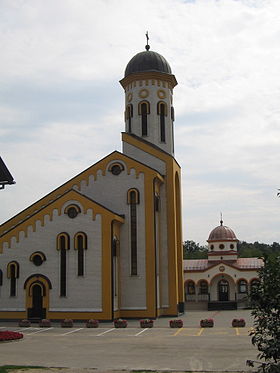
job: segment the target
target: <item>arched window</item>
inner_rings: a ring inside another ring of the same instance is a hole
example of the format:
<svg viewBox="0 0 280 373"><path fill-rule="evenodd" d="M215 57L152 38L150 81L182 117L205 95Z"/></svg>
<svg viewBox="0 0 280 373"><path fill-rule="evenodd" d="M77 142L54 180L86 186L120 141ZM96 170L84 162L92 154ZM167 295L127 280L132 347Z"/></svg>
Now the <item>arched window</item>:
<svg viewBox="0 0 280 373"><path fill-rule="evenodd" d="M126 113L126 119L128 122L128 133L131 133L132 132L131 123L131 119L133 116L133 106L134 105L130 104L128 106L127 104Z"/></svg>
<svg viewBox="0 0 280 373"><path fill-rule="evenodd" d="M57 237L57 248L60 252L60 296L66 296L66 275L67 273L66 262L67 256L66 258L66 253L70 248L70 238L68 234L64 232L65 233L60 233Z"/></svg>
<svg viewBox="0 0 280 373"><path fill-rule="evenodd" d="M208 294L208 285L207 281L203 280L201 282L200 280L199 287L199 294Z"/></svg>
<svg viewBox="0 0 280 373"><path fill-rule="evenodd" d="M74 238L74 247L76 251L77 249L78 268L78 276L83 276L84 274L84 260L85 255L84 251L87 249L87 236L86 234L82 232L77 232Z"/></svg>
<svg viewBox="0 0 280 373"><path fill-rule="evenodd" d="M165 121L165 117L167 116L167 106L165 102L158 102L157 107L157 114L159 115L160 119L160 140L161 142L165 142L166 140Z"/></svg>
<svg viewBox="0 0 280 373"><path fill-rule="evenodd" d="M194 295L195 293L195 283L192 281L188 281L186 285L186 293L189 295Z"/></svg>
<svg viewBox="0 0 280 373"><path fill-rule="evenodd" d="M247 293L248 291L247 281L242 279L238 281L238 293Z"/></svg>
<svg viewBox="0 0 280 373"><path fill-rule="evenodd" d="M10 278L10 296L16 296L16 290L17 280L19 277L19 264L15 261L11 261L13 262L8 263L7 268L7 276L9 280Z"/></svg>
<svg viewBox="0 0 280 373"><path fill-rule="evenodd" d="M81 211L80 207L79 206L75 204L70 204L72 205L67 206L64 211L64 213L68 215L69 218L73 219L77 217L77 216Z"/></svg>
<svg viewBox="0 0 280 373"><path fill-rule="evenodd" d="M31 263L32 261L34 265L38 266L42 265L43 262L46 261L46 257L45 254L39 251L32 253L29 259L30 259Z"/></svg>
<svg viewBox="0 0 280 373"><path fill-rule="evenodd" d="M148 134L148 128L147 117L149 113L150 115L150 105L148 101L141 101L138 106L138 112L140 116L141 114L141 122L142 132L142 136L147 136Z"/></svg>
<svg viewBox="0 0 280 373"><path fill-rule="evenodd" d="M137 204L139 204L139 192L138 190L133 188L128 191L127 199L128 203L130 206L130 237L131 257L131 275L137 275Z"/></svg>

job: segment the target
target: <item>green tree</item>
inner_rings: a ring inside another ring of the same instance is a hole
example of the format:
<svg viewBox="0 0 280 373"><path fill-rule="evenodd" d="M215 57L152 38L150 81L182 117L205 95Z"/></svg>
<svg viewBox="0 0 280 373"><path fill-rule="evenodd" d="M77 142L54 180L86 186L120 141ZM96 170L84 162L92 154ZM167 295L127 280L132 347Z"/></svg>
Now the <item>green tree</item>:
<svg viewBox="0 0 280 373"><path fill-rule="evenodd" d="M265 361L259 369L260 372L275 373L280 373L280 256L276 257L272 256L266 256L264 259L264 265L259 271L259 283L254 286L251 293L252 315L254 319L254 329L250 334L252 337L252 344L258 348L259 352L258 358Z"/></svg>
<svg viewBox="0 0 280 373"><path fill-rule="evenodd" d="M188 240L183 243L184 260L185 259L198 259L207 258L207 253L208 251L206 247L204 246L200 246L199 243L195 243L195 242L191 240Z"/></svg>

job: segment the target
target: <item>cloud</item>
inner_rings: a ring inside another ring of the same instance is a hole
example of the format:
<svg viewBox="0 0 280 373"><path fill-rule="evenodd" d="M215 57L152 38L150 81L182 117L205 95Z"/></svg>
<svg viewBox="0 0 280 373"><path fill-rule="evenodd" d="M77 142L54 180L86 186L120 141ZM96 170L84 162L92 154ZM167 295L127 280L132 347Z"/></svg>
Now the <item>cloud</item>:
<svg viewBox="0 0 280 373"><path fill-rule="evenodd" d="M115 149L121 149L120 132L124 129L123 116L123 90L118 81L122 78L127 63L135 54L144 49L146 30L149 30L151 49L160 53L168 60L179 83L174 90L176 156L183 170L184 222L184 238L204 243L210 230L218 223L220 210L224 212L225 222L244 240L272 242L279 241L279 201L276 197L279 179L280 111L279 107L280 85L280 50L279 46L280 26L278 18L280 4L278 0L161 0L134 2L123 0L45 1L41 0L15 1L6 0L1 2L0 27L0 41L3 51L0 62L0 135L1 154L18 183L2 191L0 222L8 218Z"/></svg>

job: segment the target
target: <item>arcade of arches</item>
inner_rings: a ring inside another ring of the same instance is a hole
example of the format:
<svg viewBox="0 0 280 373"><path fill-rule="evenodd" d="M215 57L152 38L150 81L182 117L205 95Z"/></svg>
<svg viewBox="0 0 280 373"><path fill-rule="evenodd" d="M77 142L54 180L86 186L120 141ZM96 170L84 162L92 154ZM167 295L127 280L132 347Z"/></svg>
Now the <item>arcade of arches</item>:
<svg viewBox="0 0 280 373"><path fill-rule="evenodd" d="M221 221L219 226L212 230L207 241L208 243L208 259L184 260L185 295L186 309L194 308L209 309L234 309L248 306L248 294L258 279L257 271L263 264L262 260L257 258L238 258L237 247L238 240L231 229L223 225L223 221Z"/></svg>

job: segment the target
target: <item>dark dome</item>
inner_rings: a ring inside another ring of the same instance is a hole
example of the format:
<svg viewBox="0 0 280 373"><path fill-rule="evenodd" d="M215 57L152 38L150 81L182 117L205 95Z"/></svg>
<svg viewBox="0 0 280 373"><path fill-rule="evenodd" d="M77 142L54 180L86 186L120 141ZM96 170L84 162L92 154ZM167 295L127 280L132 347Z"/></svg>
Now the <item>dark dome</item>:
<svg viewBox="0 0 280 373"><path fill-rule="evenodd" d="M147 50L139 53L134 56L129 62L126 68L125 73L125 77L131 74L141 72L151 71L155 71L163 73L172 74L172 72L169 64L164 57L156 52L151 51Z"/></svg>
<svg viewBox="0 0 280 373"><path fill-rule="evenodd" d="M213 241L238 241L238 240L235 235L235 234L232 229L226 226L224 226L223 227L222 222L220 226L218 226L211 231L208 240L208 242Z"/></svg>

